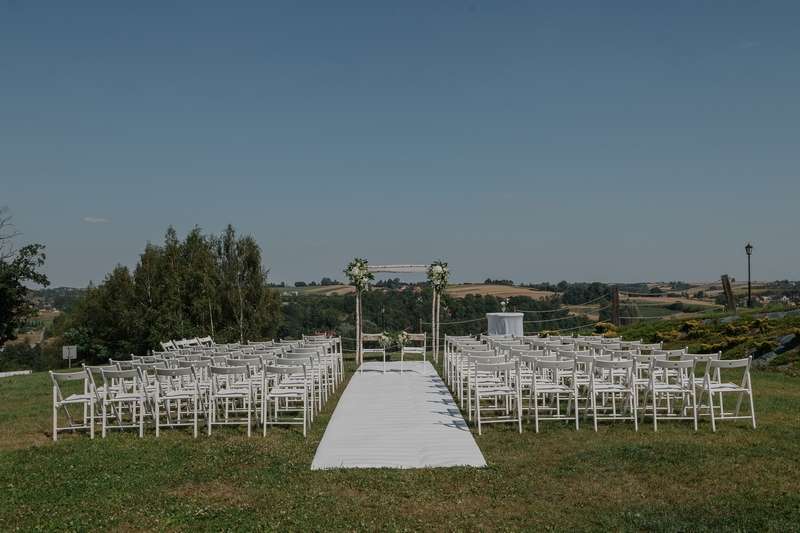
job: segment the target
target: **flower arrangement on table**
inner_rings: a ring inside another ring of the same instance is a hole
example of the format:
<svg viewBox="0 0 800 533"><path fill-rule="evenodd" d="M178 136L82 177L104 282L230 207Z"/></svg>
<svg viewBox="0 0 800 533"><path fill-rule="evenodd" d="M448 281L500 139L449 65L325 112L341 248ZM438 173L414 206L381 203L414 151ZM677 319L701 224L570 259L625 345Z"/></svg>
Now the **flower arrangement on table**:
<svg viewBox="0 0 800 533"><path fill-rule="evenodd" d="M436 291L440 292L444 290L448 283L449 273L448 264L440 260L437 260L430 265L427 271L428 280Z"/></svg>
<svg viewBox="0 0 800 533"><path fill-rule="evenodd" d="M354 258L347 266L347 268L343 271L353 286L355 286L357 292L364 292L368 287L370 282L374 279L374 274L368 270L368 261L360 258Z"/></svg>
<svg viewBox="0 0 800 533"><path fill-rule="evenodd" d="M404 347L409 341L409 334L405 331L401 331L396 334L395 340L396 339L397 344L400 348Z"/></svg>
<svg viewBox="0 0 800 533"><path fill-rule="evenodd" d="M382 332L378 341L381 346L385 349L389 349L393 345L394 341L392 336L390 333Z"/></svg>

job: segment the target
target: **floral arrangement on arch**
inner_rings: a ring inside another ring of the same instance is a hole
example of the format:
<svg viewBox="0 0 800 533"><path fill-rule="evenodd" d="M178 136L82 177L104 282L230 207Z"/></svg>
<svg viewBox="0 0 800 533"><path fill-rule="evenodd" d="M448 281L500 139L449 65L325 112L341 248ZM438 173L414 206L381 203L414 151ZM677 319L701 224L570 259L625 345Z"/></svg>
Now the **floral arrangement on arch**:
<svg viewBox="0 0 800 533"><path fill-rule="evenodd" d="M368 270L368 261L360 258L354 258L347 266L347 268L343 271L349 280L351 284L355 286L357 292L363 292L368 288L370 281L374 280L374 274Z"/></svg>
<svg viewBox="0 0 800 533"><path fill-rule="evenodd" d="M441 291L445 289L448 283L449 274L448 265L447 263L440 260L437 260L430 265L427 271L428 280L436 291Z"/></svg>

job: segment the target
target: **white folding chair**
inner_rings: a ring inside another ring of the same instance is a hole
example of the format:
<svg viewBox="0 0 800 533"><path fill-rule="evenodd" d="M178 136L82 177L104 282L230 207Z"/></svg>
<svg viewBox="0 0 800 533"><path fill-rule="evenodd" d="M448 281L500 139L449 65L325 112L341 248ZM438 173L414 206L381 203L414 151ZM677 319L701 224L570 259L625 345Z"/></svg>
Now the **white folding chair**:
<svg viewBox="0 0 800 533"><path fill-rule="evenodd" d="M574 420L575 430L579 430L578 391L578 384L576 376L576 364L574 359L556 360L550 360L539 358L533 358L533 373L531 381L531 390L536 433L539 433L539 420ZM561 402L567 400L566 413L562 414ZM553 414L541 416L539 411L543 408ZM546 403L549 397L550 404Z"/></svg>
<svg viewBox="0 0 800 533"><path fill-rule="evenodd" d="M520 381L520 364L518 360L513 362L487 363L476 362L474 366L474 373L482 375L493 375L496 379L476 381L475 390L476 420L478 428L478 434L482 435L482 425L488 423L516 423L520 434L522 431L522 411Z"/></svg>
<svg viewBox="0 0 800 533"><path fill-rule="evenodd" d="M102 438L106 437L108 429L115 429L138 428L139 438L143 437L144 431L144 420L147 398L147 393L140 374L137 370L101 370L105 392L102 403ZM108 411L111 407L113 417L116 423L112 426L108 424ZM130 416L129 421L124 420L127 412Z"/></svg>
<svg viewBox="0 0 800 533"><path fill-rule="evenodd" d="M400 358L401 362L400 368L402 374L403 371L404 357L407 355L422 355L422 360L426 362L427 350L427 334L423 333L416 334L410 333L407 336L407 342L401 346ZM411 345L408 343L417 343L417 345Z"/></svg>
<svg viewBox="0 0 800 533"><path fill-rule="evenodd" d="M169 368L155 368L156 385L154 397L154 409L155 431L156 437L160 437L160 429L163 424L168 427L191 426L193 430L193 438L198 436L198 416L201 409L201 393L195 371L192 367ZM161 422L162 412L166 419L165 424Z"/></svg>
<svg viewBox="0 0 800 533"><path fill-rule="evenodd" d="M383 338L383 334L369 334L363 333L361 337L361 350L362 354L372 353L381 355L383 360L383 373L386 373L386 349L384 346L376 347L365 347L366 344L373 346L377 343L381 342ZM359 371L363 373L363 364Z"/></svg>
<svg viewBox="0 0 800 533"><path fill-rule="evenodd" d="M267 425L302 425L303 436L307 436L309 405L308 401L310 385L305 365L282 366L276 365L269 365L264 368L265 383L271 382L272 384L265 396L262 405L263 435L266 437Z"/></svg>
<svg viewBox="0 0 800 533"><path fill-rule="evenodd" d="M252 402L253 394L251 381L249 379L248 370L246 366L226 367L211 366L208 370L211 381L211 387L209 395L208 418L207 422L208 434L211 435L213 425L246 425L248 438L252 434Z"/></svg>
<svg viewBox="0 0 800 533"><path fill-rule="evenodd" d="M589 400L593 418L594 430L597 431L597 420L633 420L635 430L638 431L638 424L637 407L638 401L636 384L633 373L635 364L633 360L610 360L596 357L592 362L589 374ZM600 409L604 413L598 413L598 396L605 401ZM617 397L622 401L622 411L617 411ZM610 406L607 404L610 397Z"/></svg>
<svg viewBox="0 0 800 533"><path fill-rule="evenodd" d="M756 423L750 369L752 357L730 360L711 360L707 361L701 389L700 404L706 397L708 401L708 411L712 425L712 431L716 431L716 421L743 419L750 419L753 429L757 428ZM742 370L742 380L740 384L724 381L720 378L715 379L714 374L719 376L722 369L732 371L738 369ZM735 410L731 412L725 412L722 400L723 394L734 394L738 396ZM745 395L748 400L750 411L749 415L740 415L740 409ZM715 414L714 395L719 395L719 412Z"/></svg>
<svg viewBox="0 0 800 533"><path fill-rule="evenodd" d="M83 370L78 372L62 373L50 372L51 380L53 384L52 395L52 418L53 440L57 441L58 431L66 431L89 430L90 438L94 439L94 417L95 397L92 392L87 392L87 386L86 382L88 378L87 372ZM70 382L81 381L83 392L65 395L62 385ZM83 413L82 424L76 423L69 409L70 405L81 406ZM61 427L58 424L58 414L60 409L64 409L69 425Z"/></svg>
<svg viewBox="0 0 800 533"><path fill-rule="evenodd" d="M651 357L648 384L645 390L642 411L642 418L647 417L647 399L652 398L651 413L653 420L653 430L657 431L658 418L678 420L692 420L695 432L698 428L697 421L697 401L694 372L695 363L694 359L672 361L657 357ZM659 407L659 397L663 397L665 401L663 406ZM675 412L675 407L680 405L680 411ZM659 410L663 411L663 414L659 415ZM688 414L691 409L691 415Z"/></svg>

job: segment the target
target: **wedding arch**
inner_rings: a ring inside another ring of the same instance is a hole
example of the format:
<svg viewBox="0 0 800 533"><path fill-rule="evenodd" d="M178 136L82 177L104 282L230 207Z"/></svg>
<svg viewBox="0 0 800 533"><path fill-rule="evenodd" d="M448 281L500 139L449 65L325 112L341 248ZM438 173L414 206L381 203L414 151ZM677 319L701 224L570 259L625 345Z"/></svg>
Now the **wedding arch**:
<svg viewBox="0 0 800 533"><path fill-rule="evenodd" d="M432 288L432 318L431 322L432 338L432 354L434 361L438 363L439 340L440 298L448 283L449 273L447 262L435 261L429 265L383 265L371 266L366 259L355 258L348 265L344 272L355 289L356 341L356 362L358 366L363 363L362 342L362 295L368 288L376 273L426 273Z"/></svg>

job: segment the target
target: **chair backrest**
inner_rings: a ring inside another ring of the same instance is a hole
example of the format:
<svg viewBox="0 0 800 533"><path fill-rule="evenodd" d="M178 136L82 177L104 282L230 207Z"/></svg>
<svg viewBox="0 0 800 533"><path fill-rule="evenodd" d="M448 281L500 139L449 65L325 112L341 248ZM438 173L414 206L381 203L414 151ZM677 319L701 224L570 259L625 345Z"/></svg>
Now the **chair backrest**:
<svg viewBox="0 0 800 533"><path fill-rule="evenodd" d="M318 356L315 357L316 354L303 354L287 353L281 358L276 361L283 361L297 363L297 362L301 363L310 367L315 365Z"/></svg>
<svg viewBox="0 0 800 533"><path fill-rule="evenodd" d="M56 372L50 371L51 377L54 383L59 383L78 380L83 380L87 379L88 375L85 370L80 370L82 371L64 373L60 372Z"/></svg>
<svg viewBox="0 0 800 533"><path fill-rule="evenodd" d="M304 346L300 347L296 347L292 349L289 353L294 354L317 354L321 355L325 354L324 347L320 346Z"/></svg>
<svg viewBox="0 0 800 533"><path fill-rule="evenodd" d="M468 360L469 364L475 368L479 365L484 364L489 364L504 363L508 361L504 356L495 355L485 356L481 356L469 355Z"/></svg>
<svg viewBox="0 0 800 533"><path fill-rule="evenodd" d="M227 367L215 366L211 366L208 368L210 376L246 376L247 372L246 364L242 366Z"/></svg>
<svg viewBox="0 0 800 533"><path fill-rule="evenodd" d="M63 394L61 388L62 383L74 381L84 381L84 391L86 387L86 381L89 377L88 373L84 370L79 370L81 371L64 373L49 371L53 385L54 395L57 399L59 401L63 400Z"/></svg>
<svg viewBox="0 0 800 533"><path fill-rule="evenodd" d="M517 346L510 349L510 356L515 357L527 356L529 357L538 355L542 355L542 351L531 350L528 346Z"/></svg>
<svg viewBox="0 0 800 533"><path fill-rule="evenodd" d="M717 359L709 360L707 368L712 369L725 369L744 368L749 369L752 359L752 357L746 357L748 358L736 359L728 359L730 360Z"/></svg>
<svg viewBox="0 0 800 533"><path fill-rule="evenodd" d="M194 373L192 368L190 365L189 367L171 368L156 368L155 373L156 377L194 377Z"/></svg>
<svg viewBox="0 0 800 533"><path fill-rule="evenodd" d="M552 361L556 361L557 357L554 355L534 355L520 354L518 358L521 364L528 368L533 369L536 362L543 360Z"/></svg>
<svg viewBox="0 0 800 533"><path fill-rule="evenodd" d="M278 378L289 375L301 375L306 376L306 367L303 365L292 365L286 366L272 365L268 365L264 367L265 374L270 375L278 376ZM305 387L305 378L302 383Z"/></svg>
<svg viewBox="0 0 800 533"><path fill-rule="evenodd" d="M595 368L600 369L616 370L617 369L632 369L635 362L631 359L619 360L614 360L603 358L595 358L595 359L593 364Z"/></svg>
<svg viewBox="0 0 800 533"><path fill-rule="evenodd" d="M141 374L136 368L130 370L103 370L101 371L107 396L112 396L116 393L128 392L135 393L143 393L144 387Z"/></svg>
<svg viewBox="0 0 800 533"><path fill-rule="evenodd" d="M574 377L576 373L576 359L549 360L542 358L535 358L533 362L533 371L544 376L550 376L553 383L559 383L561 373L569 373ZM576 380L572 380L573 387L577 387ZM536 388L536 379L534 379L532 385Z"/></svg>
<svg viewBox="0 0 800 533"><path fill-rule="evenodd" d="M677 370L690 370L694 368L695 364L695 359L670 360L661 358L663 356L653 356L651 363L654 369Z"/></svg>
<svg viewBox="0 0 800 533"><path fill-rule="evenodd" d="M370 334L362 333L361 337L361 341L362 347L367 343L380 343L385 336L382 334Z"/></svg>
<svg viewBox="0 0 800 533"><path fill-rule="evenodd" d="M512 372L519 374L520 365L519 361L507 361L505 362L476 362L475 366L476 372L487 372L494 373L500 376L507 376L510 380ZM516 380L517 387L519 387L519 380Z"/></svg>
<svg viewBox="0 0 800 533"><path fill-rule="evenodd" d="M464 353L468 358L475 357L496 357L497 355L495 351L490 349L488 350L485 349L481 350L475 350L471 349L469 350L465 350Z"/></svg>

